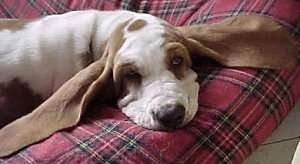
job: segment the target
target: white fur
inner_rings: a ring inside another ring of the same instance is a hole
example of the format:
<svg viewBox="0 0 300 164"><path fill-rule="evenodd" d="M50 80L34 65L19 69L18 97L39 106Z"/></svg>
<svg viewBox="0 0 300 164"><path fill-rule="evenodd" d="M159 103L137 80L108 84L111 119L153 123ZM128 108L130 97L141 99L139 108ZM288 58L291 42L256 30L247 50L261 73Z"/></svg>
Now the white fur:
<svg viewBox="0 0 300 164"><path fill-rule="evenodd" d="M129 94L119 101L118 105L126 115L130 117L136 123L151 129L162 129L164 128L154 116L157 111L161 110L161 107L167 104L172 104L181 103L186 108L184 120L182 125L186 124L193 118L197 111L198 105L198 96L199 86L196 82L197 74L190 69L186 70L186 74L184 78L179 81L172 72L168 70L164 60L166 55L162 45L164 42L163 34L165 31L165 27L162 23L162 21L150 15L145 14L141 14L131 21L133 22L138 19L146 20L147 24L145 27L136 31L128 31L125 27L125 42L118 52L120 55L120 63L132 62L138 67L143 77L141 87L137 88L129 88Z"/></svg>
<svg viewBox="0 0 300 164"><path fill-rule="evenodd" d="M190 69L186 70L185 77L179 80L169 71L164 63L164 51L162 47L164 39L161 35L165 32L165 28L162 24L162 20L147 14L139 14L127 11L98 11L90 10L88 11L75 11L60 15L54 15L45 17L28 24L21 30L14 31L6 30L0 30L0 83L8 82L15 78L19 78L24 82L28 83L35 93L42 95L44 98L48 97L66 81L82 68L77 64L78 56L83 53L89 51L89 46L91 39L94 46L92 51L95 59L100 58L103 51L103 46L117 26L124 22L129 20L132 22L138 19L146 20L147 25L141 29L129 32L126 27L124 31L125 42L117 53L120 55L120 63L132 61L137 65L143 75L142 87L138 88L129 88L129 94L118 102L119 106L126 115L138 124L151 129L162 129L160 123L154 118L153 114L159 110L162 105L179 102L185 106L186 110L183 125L190 121L194 116L197 110L197 103L199 86L195 81L197 77L196 73Z"/></svg>
<svg viewBox="0 0 300 164"><path fill-rule="evenodd" d="M24 82L28 83L35 93L41 95L45 98L49 97L52 93L58 89L64 82L70 78L81 69L77 64L78 56L83 53L89 51L89 44L92 38L94 37L98 43L102 43L108 38L110 34L118 25L131 17L132 13L124 11L113 12L95 11L92 10L88 11L75 11L60 15L51 15L35 21L26 25L23 30L11 31L6 29L4 30L0 30L0 82L8 82L17 77ZM101 52L99 49L100 45L96 50L100 52L95 54L95 58L100 58ZM95 32L97 36L91 36Z"/></svg>

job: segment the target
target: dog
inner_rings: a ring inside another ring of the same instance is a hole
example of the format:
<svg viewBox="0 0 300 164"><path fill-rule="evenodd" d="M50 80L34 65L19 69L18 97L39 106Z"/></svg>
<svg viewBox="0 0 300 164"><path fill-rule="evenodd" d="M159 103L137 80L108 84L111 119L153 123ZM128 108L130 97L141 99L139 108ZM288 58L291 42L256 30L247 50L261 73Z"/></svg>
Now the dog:
<svg viewBox="0 0 300 164"><path fill-rule="evenodd" d="M209 25L200 25L176 27L152 15L127 11L105 11L88 10L84 11L72 11L64 14L47 16L39 19L29 20L0 19L0 87L3 91L13 84L26 86L27 90L45 102L18 118L9 119L7 115L0 116L0 120L7 120L0 130L0 156L6 156L26 146L41 140L59 130L76 125L89 104L95 99L111 97L117 100L117 104L124 114L137 124L149 129L158 130L171 130L182 127L192 120L198 110L198 99L199 85L197 81L197 75L192 69L192 56L201 56L208 57L225 66L234 67L281 68L297 66L297 50L287 30L270 19L266 17L245 15L231 18ZM4 109L0 109L0 112L5 113Z"/></svg>

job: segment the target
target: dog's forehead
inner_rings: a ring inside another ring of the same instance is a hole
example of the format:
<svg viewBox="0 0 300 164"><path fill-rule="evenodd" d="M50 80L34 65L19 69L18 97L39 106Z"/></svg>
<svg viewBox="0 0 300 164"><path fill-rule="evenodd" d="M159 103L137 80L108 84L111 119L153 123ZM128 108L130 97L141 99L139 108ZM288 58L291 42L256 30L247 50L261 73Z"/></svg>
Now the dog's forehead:
<svg viewBox="0 0 300 164"><path fill-rule="evenodd" d="M163 62L164 55L166 51L165 50L165 44L171 42L181 42L181 37L174 27L166 22L156 17L146 14L141 14L129 21L123 30L123 34L124 40L123 44L118 52L119 56L122 60L138 60L143 58L141 62L145 63L146 62L150 62L155 60L155 62Z"/></svg>
<svg viewBox="0 0 300 164"><path fill-rule="evenodd" d="M163 34L165 30L164 26L159 19L150 15L142 14L131 20L126 25L123 30L123 37L124 41L122 46L120 48L117 53L119 57L123 60L133 60L135 61L142 57L145 61L151 58L156 58L163 53L161 46L164 41Z"/></svg>
<svg viewBox="0 0 300 164"><path fill-rule="evenodd" d="M151 15L145 14L140 14L135 17L135 18L131 20L125 28L124 31L124 35L126 42L130 43L129 42L134 44L134 42L138 43L139 42L152 42L161 39L162 35L165 31L165 27L162 20L158 18Z"/></svg>

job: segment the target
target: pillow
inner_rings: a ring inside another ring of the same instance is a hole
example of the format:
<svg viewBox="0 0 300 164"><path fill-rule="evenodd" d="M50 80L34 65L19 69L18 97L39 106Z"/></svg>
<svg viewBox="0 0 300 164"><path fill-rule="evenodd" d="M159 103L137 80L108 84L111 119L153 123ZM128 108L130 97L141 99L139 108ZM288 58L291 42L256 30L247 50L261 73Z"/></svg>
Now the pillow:
<svg viewBox="0 0 300 164"><path fill-rule="evenodd" d="M163 132L148 130L133 123L119 110L111 106L106 106L98 104L91 108L81 121L78 126L58 132L42 142L33 145L12 156L0 159L0 162L15 163L127 163L170 163L174 162L183 163L242 163L272 132L282 121L293 107L295 103L300 97L300 66L292 70L285 70L277 71L265 69L234 68L226 68L215 65L205 65L195 64L194 68L198 74L201 87L199 95L199 107L197 115L190 124L183 128L172 132ZM149 13L164 19L175 25L187 25L209 23L218 21L227 17L243 14L256 14L270 17L289 29L300 42L299 24L300 20L300 2L296 0L268 0L258 1L236 0L178 0L174 1L162 0L147 1L125 0L120 1L110 0L93 0L87 1L65 0L60 1L44 0L28 1L10 0L3 0L0 4L0 17L13 18L33 18L44 15L67 12L71 10L96 9L102 10L123 9L141 12Z"/></svg>

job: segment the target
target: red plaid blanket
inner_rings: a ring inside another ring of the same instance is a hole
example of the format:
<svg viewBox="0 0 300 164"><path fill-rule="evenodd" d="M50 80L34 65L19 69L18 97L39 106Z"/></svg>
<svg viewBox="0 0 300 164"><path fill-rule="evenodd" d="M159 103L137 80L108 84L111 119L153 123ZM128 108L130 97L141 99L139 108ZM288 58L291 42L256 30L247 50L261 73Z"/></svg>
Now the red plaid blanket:
<svg viewBox="0 0 300 164"><path fill-rule="evenodd" d="M185 128L172 132L159 132L144 129L132 123L118 110L112 107L98 105L86 115L79 125L73 128L59 132L42 142L31 146L10 157L0 159L0 163L116 163L236 163L240 163L256 149L271 133L281 122L292 108L296 101L300 96L300 67L294 70L275 71L264 69L257 70L251 69L239 69L225 68L218 66L210 66L196 65L195 68L199 75L199 81L201 88L199 95L199 108L196 118ZM1 0L0 5L0 17L17 18L25 17L30 18L57 13L63 13L70 10L87 9L91 8L104 10L111 9L125 9L140 12L150 13L166 20L176 25L209 23L223 18L240 14L249 14L254 13L271 17L289 29L300 42L300 1L296 0L175 0L155 0L151 1L143 0L89 0Z"/></svg>

